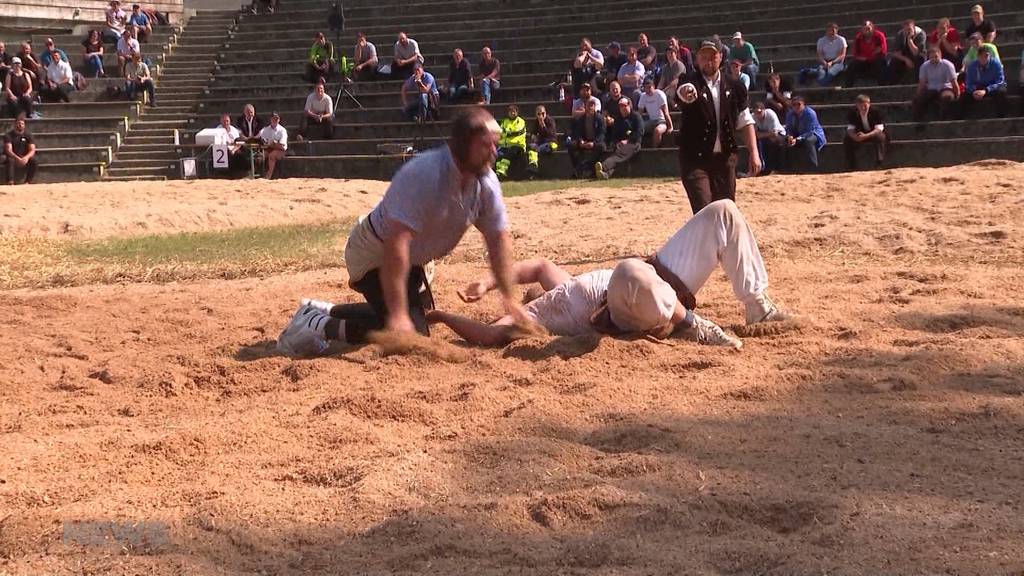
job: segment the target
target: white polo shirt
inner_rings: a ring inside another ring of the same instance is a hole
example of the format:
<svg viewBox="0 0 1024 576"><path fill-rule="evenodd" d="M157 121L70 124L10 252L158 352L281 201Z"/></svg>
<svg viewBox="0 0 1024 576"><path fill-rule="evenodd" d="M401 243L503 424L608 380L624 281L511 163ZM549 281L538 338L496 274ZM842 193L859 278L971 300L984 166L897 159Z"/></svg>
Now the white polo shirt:
<svg viewBox="0 0 1024 576"><path fill-rule="evenodd" d="M287 150L288 146L288 136L287 131L283 125L279 124L276 128L271 125L268 125L262 129L259 135L260 139L266 144L275 143L281 144L284 150Z"/></svg>

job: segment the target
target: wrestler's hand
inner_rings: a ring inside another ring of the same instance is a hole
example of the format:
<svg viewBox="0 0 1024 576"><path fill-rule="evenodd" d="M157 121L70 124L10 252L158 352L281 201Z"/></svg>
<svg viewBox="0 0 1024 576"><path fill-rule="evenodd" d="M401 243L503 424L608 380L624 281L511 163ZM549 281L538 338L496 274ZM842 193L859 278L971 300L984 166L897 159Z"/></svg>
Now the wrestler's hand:
<svg viewBox="0 0 1024 576"><path fill-rule="evenodd" d="M753 177L759 175L763 167L761 160L757 154L752 154L749 156L748 171L748 176Z"/></svg>
<svg viewBox="0 0 1024 576"><path fill-rule="evenodd" d="M525 327L530 327L534 325L535 321L525 311L522 305L511 299L506 299L504 303L506 312L510 316L514 319L516 324Z"/></svg>
<svg viewBox="0 0 1024 576"><path fill-rule="evenodd" d="M486 282L482 281L477 281L468 284L464 290L457 291L457 295L466 303L473 303L479 301L486 295L489 290Z"/></svg>

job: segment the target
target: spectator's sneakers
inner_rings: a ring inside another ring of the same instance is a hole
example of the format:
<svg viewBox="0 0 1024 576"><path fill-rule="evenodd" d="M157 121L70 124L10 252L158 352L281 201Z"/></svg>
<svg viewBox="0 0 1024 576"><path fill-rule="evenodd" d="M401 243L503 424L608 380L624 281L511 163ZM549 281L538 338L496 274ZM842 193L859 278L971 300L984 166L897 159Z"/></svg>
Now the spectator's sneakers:
<svg viewBox="0 0 1024 576"><path fill-rule="evenodd" d="M603 170L603 166L602 162L596 162L594 166L595 177L599 179L603 179L605 180L609 179L610 175Z"/></svg>
<svg viewBox="0 0 1024 576"><path fill-rule="evenodd" d="M785 311L780 308L770 299L766 293L762 293L751 302L746 305L746 321L747 325L768 322L780 322L794 319L795 315Z"/></svg>
<svg viewBox="0 0 1024 576"><path fill-rule="evenodd" d="M311 307L324 314L329 315L335 304L330 302L317 300L315 299L303 298L300 302L300 307Z"/></svg>
<svg viewBox="0 0 1024 576"><path fill-rule="evenodd" d="M691 340L703 345L727 347L739 350L743 345L740 339L728 333L715 323L694 313L694 325L686 329L680 333L680 337Z"/></svg>
<svg viewBox="0 0 1024 576"><path fill-rule="evenodd" d="M328 348L328 344L322 335L323 324L331 318L312 306L300 306L289 324L279 336L276 345L278 351L290 357L309 357L321 354Z"/></svg>

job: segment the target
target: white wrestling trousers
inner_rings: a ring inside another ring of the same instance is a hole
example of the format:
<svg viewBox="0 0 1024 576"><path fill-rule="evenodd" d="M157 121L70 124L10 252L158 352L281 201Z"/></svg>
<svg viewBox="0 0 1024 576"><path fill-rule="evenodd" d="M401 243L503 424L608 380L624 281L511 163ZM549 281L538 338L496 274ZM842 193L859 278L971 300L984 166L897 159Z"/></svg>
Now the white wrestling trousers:
<svg viewBox="0 0 1024 576"><path fill-rule="evenodd" d="M656 252L657 261L673 272L694 295L702 288L716 267L721 266L731 283L736 297L749 308L758 305L758 298L768 287L768 279L763 260L753 233L739 209L732 200L720 200L711 203L697 213Z"/></svg>

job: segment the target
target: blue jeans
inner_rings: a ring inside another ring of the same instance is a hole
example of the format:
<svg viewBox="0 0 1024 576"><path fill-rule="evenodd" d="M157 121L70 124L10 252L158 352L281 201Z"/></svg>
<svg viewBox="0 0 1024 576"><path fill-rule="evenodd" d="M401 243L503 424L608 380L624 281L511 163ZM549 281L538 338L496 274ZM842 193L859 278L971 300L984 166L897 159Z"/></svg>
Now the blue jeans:
<svg viewBox="0 0 1024 576"><path fill-rule="evenodd" d="M135 100L140 92L144 92L148 94L150 104L155 103L155 87L151 79L147 79L141 83L133 82L126 82L125 90L128 96L129 100Z"/></svg>
<svg viewBox="0 0 1024 576"><path fill-rule="evenodd" d="M457 86L449 86L447 90L447 94L449 101L455 101L463 97L468 93L469 89L468 85L461 85Z"/></svg>
<svg viewBox="0 0 1024 576"><path fill-rule="evenodd" d="M496 79L485 78L481 80L481 91L485 104L491 104L492 91L500 88L500 82Z"/></svg>
<svg viewBox="0 0 1024 576"><path fill-rule="evenodd" d="M92 73L93 75L98 77L100 74L104 72L103 66L102 57L98 55L95 55L88 58L87 62L88 68Z"/></svg>
<svg viewBox="0 0 1024 576"><path fill-rule="evenodd" d="M429 102L427 94L419 94L418 97L411 98L409 104L404 108L403 113L407 120L413 121L426 119Z"/></svg>
<svg viewBox="0 0 1024 576"><path fill-rule="evenodd" d="M751 62L750 64L747 64L741 67L741 71L747 74L750 78L751 86L756 86L756 78L759 71L759 64Z"/></svg>

